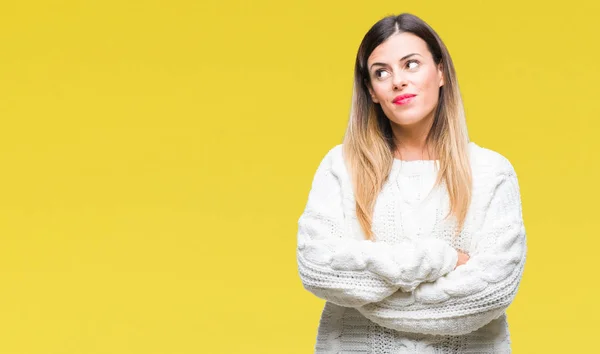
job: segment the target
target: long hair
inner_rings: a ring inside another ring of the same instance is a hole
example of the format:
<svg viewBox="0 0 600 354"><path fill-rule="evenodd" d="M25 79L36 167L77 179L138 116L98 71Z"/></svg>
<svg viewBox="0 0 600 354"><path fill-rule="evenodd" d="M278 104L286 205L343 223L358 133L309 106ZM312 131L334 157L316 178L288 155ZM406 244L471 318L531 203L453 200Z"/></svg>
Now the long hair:
<svg viewBox="0 0 600 354"><path fill-rule="evenodd" d="M394 152L397 147L389 120L384 113L380 105L373 102L368 92L369 78L367 60L374 49L392 35L397 33L410 32L425 41L436 65L442 65L444 83L439 90L439 99L434 115L434 120L426 138L426 145L432 148L439 160L439 167L435 186L445 183L449 198L450 209L445 218L454 215L456 222L455 237L459 233L463 226L471 200L472 178L468 152L469 139L463 105L454 67L449 52L436 32L425 22L412 14L404 13L383 18L373 25L364 37L358 49L355 64L353 89L349 123L343 141L343 154L350 171L354 187L357 218L368 240L374 240L375 236L372 231L372 217L376 199L388 177L394 160Z"/></svg>

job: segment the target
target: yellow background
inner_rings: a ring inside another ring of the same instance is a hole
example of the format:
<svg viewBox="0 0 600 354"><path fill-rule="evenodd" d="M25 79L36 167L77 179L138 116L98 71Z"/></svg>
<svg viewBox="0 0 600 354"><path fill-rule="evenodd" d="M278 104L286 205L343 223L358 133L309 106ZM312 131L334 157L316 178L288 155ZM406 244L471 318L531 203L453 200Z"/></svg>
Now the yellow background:
<svg viewBox="0 0 600 354"><path fill-rule="evenodd" d="M438 1L434 2L362 1L62 1L2 1L0 12L0 354L142 353L312 353L322 301L304 290L298 278L295 255L297 225L316 167L328 149L341 141L348 118L354 59L363 34L382 16L408 11L422 17L442 36L453 58L464 98L471 139L510 158L520 179L530 255L519 293L508 311L514 353L597 353L600 310L598 305L599 231L599 137L597 21L600 11L597 1L572 1L551 6L541 1Z"/></svg>

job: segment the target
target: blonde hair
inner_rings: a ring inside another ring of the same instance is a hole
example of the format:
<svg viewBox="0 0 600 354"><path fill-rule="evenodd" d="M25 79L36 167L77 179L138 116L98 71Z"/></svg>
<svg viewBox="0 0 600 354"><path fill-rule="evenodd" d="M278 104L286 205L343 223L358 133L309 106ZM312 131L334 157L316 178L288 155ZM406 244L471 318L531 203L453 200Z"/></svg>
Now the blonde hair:
<svg viewBox="0 0 600 354"><path fill-rule="evenodd" d="M368 240L374 240L375 236L371 229L373 212L376 199L387 179L393 163L396 146L389 119L385 115L379 105L373 102L368 92L369 78L367 59L375 48L393 34L401 32L409 32L415 34L426 42L436 64L443 67L444 85L440 87L439 98L432 126L426 138L426 145L432 148L439 160L439 168L435 186L445 183L449 197L450 209L446 218L453 214L457 222L456 236L462 229L471 200L472 178L468 152L469 141L463 104L452 60L446 47L433 29L418 17L405 13L397 16L388 16L377 22L367 33L360 44L356 59L349 124L343 140L343 154L353 180L357 218Z"/></svg>

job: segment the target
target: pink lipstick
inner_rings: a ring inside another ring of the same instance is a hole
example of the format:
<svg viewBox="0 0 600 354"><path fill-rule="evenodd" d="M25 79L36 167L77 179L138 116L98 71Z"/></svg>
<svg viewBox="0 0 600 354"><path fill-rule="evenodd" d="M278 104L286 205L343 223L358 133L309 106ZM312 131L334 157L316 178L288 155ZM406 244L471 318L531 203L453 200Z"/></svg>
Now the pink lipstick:
<svg viewBox="0 0 600 354"><path fill-rule="evenodd" d="M400 95L394 98L393 103L399 105L404 105L410 103L416 95L414 94L402 94L404 95Z"/></svg>

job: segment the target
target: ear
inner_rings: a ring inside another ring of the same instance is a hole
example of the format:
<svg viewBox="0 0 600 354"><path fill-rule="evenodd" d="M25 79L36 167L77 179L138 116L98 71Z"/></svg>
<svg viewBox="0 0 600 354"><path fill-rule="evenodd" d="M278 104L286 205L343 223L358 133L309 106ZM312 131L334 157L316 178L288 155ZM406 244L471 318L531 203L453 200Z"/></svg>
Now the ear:
<svg viewBox="0 0 600 354"><path fill-rule="evenodd" d="M443 65L440 61L440 64L438 65L438 69L439 87L440 87L444 85Z"/></svg>

